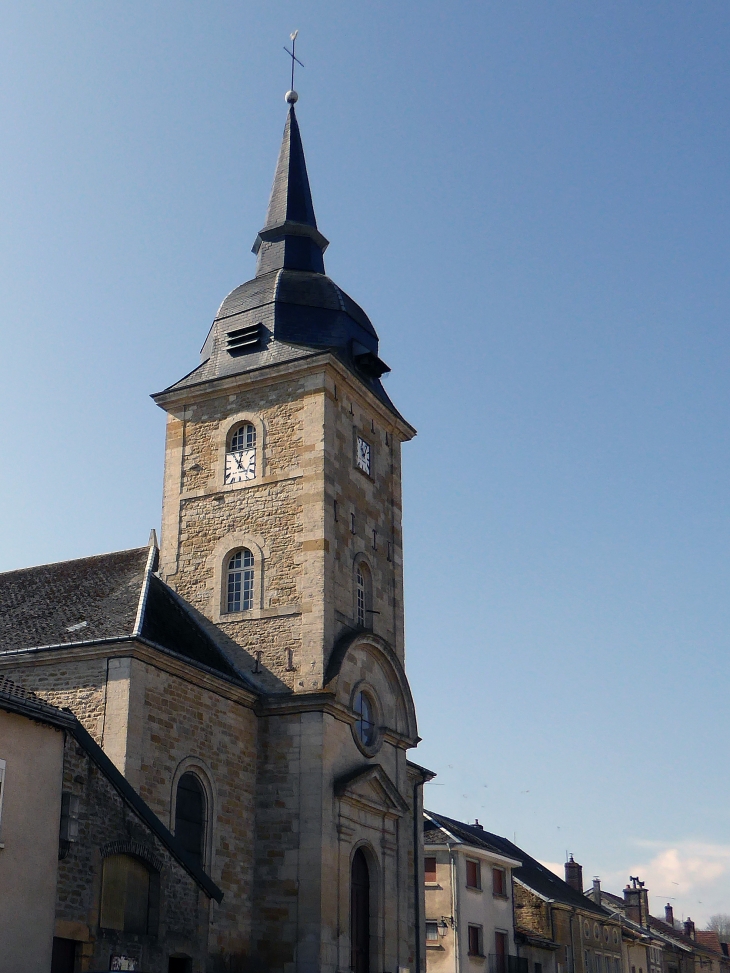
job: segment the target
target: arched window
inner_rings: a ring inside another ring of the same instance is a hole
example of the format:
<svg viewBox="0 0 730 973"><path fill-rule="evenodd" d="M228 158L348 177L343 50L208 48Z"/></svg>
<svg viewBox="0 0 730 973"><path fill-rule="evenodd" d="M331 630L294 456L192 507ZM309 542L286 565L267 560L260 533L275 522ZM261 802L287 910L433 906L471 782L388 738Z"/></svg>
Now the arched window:
<svg viewBox="0 0 730 973"><path fill-rule="evenodd" d="M229 435L225 463L225 483L228 484L251 480L256 477L256 429L252 423L248 422L235 427Z"/></svg>
<svg viewBox="0 0 730 973"><path fill-rule="evenodd" d="M356 695L353 708L357 718L355 725L355 731L358 738L364 747L371 747L375 743L377 728L375 721L374 706L369 696L363 691L359 691Z"/></svg>
<svg viewBox="0 0 730 973"><path fill-rule="evenodd" d="M353 858L351 868L351 908L350 912L351 940L351 968L354 973L369 973L370 969L370 881L368 864L362 849L357 849Z"/></svg>
<svg viewBox="0 0 730 973"><path fill-rule="evenodd" d="M227 583L227 612L236 612L253 609L254 603L254 558L252 552L247 548L242 548L231 556L228 564Z"/></svg>
<svg viewBox="0 0 730 973"><path fill-rule="evenodd" d="M203 863L206 804L204 790L196 775L188 772L182 775L178 783L175 807L175 835L190 860L202 867Z"/></svg>
<svg viewBox="0 0 730 973"><path fill-rule="evenodd" d="M357 564L355 573L356 603L356 621L358 626L364 628L372 628L372 599L371 595L372 589L370 572L368 566L362 561Z"/></svg>
<svg viewBox="0 0 730 973"><path fill-rule="evenodd" d="M103 864L100 923L103 928L143 935L154 931L151 927L152 880L154 877L147 866L140 860L130 855L120 854L106 857Z"/></svg>

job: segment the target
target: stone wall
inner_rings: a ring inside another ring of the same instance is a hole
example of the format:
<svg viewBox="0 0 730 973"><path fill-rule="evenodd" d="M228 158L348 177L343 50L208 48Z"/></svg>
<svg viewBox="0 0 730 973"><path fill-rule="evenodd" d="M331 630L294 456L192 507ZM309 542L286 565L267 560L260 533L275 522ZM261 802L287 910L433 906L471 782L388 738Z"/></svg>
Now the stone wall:
<svg viewBox="0 0 730 973"><path fill-rule="evenodd" d="M64 753L63 789L79 798L79 839L70 843L68 853L59 861L56 900L57 926L88 930L78 949L81 954L81 969L108 969L111 955L121 954L137 958L141 968L154 973L167 973L170 954L186 955L192 958L194 973L201 973L206 969L207 933L209 900L187 872L148 827L124 801L108 779L71 736L67 734ZM100 901L104 850L111 842L121 842L121 848L140 848L161 866L159 873L159 921L156 929L145 935L132 935L100 928Z"/></svg>

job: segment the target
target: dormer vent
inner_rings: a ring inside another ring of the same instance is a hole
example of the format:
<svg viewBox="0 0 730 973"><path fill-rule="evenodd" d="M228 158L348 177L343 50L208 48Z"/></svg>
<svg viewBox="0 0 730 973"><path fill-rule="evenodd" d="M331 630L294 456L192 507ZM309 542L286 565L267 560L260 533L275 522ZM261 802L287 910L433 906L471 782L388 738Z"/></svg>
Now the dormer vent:
<svg viewBox="0 0 730 973"><path fill-rule="evenodd" d="M249 352L261 346L264 331L263 324L260 322L255 325L246 327L231 331L227 333L227 350L231 356L238 356Z"/></svg>

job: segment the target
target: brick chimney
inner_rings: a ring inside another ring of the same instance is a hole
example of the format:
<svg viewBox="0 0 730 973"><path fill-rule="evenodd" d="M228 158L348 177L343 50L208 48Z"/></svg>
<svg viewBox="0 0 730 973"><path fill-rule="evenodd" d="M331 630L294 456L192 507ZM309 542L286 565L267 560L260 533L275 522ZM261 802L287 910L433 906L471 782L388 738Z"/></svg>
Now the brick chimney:
<svg viewBox="0 0 730 973"><path fill-rule="evenodd" d="M624 890L624 898L626 905L626 915L633 921L642 926L648 925L649 912L648 903L648 890L644 887L644 883L639 880L638 876L630 876L629 883Z"/></svg>
<svg viewBox="0 0 730 973"><path fill-rule="evenodd" d="M572 853L565 865L565 882L573 889L582 894L583 892L583 883L582 866L574 861Z"/></svg>
<svg viewBox="0 0 730 973"><path fill-rule="evenodd" d="M688 917L684 922L684 934L688 937L694 940L695 938L695 925L693 921Z"/></svg>
<svg viewBox="0 0 730 973"><path fill-rule="evenodd" d="M665 921L669 926L674 927L674 923L673 908L671 904L667 903L665 907Z"/></svg>

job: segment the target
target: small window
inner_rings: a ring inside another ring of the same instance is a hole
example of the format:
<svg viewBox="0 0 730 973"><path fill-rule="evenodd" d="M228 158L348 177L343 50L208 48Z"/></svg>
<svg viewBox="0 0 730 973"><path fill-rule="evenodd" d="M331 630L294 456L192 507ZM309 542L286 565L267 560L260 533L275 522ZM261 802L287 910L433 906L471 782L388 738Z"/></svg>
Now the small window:
<svg viewBox="0 0 730 973"><path fill-rule="evenodd" d="M482 943L482 927L477 925L470 925L468 927L468 954L474 956L483 956Z"/></svg>
<svg viewBox="0 0 730 973"><path fill-rule="evenodd" d="M252 552L248 548L243 548L232 555L228 564L227 589L227 612L238 612L252 609L254 602L254 560Z"/></svg>
<svg viewBox="0 0 730 973"><path fill-rule="evenodd" d="M150 871L140 860L128 855L121 854L111 856L105 859L103 865L100 924L102 928L143 935L149 933L150 893Z"/></svg>
<svg viewBox="0 0 730 973"><path fill-rule="evenodd" d="M473 860L466 860L466 883L467 887L475 889L481 889L481 885L480 862Z"/></svg>
<svg viewBox="0 0 730 973"><path fill-rule="evenodd" d="M493 894L496 896L507 897L506 874L505 869L495 867L492 869L493 887Z"/></svg>
<svg viewBox="0 0 730 973"><path fill-rule="evenodd" d="M364 747L370 747L374 745L376 738L376 725L374 719L374 708L372 702L369 697L364 691L359 691L355 697L354 710L357 717L355 729L358 738Z"/></svg>
<svg viewBox="0 0 730 973"><path fill-rule="evenodd" d="M426 883L436 883L437 879L436 876L436 857L424 857L424 877Z"/></svg>
<svg viewBox="0 0 730 973"><path fill-rule="evenodd" d="M206 812L204 791L199 779L191 772L182 775L178 783L175 808L175 834L189 860L202 867L203 863L205 822Z"/></svg>
<svg viewBox="0 0 730 973"><path fill-rule="evenodd" d="M438 942L439 938L438 925L438 921L426 921L425 925L426 927L426 942Z"/></svg>

